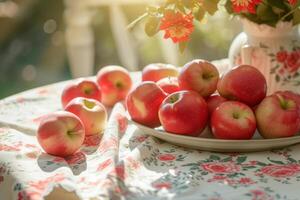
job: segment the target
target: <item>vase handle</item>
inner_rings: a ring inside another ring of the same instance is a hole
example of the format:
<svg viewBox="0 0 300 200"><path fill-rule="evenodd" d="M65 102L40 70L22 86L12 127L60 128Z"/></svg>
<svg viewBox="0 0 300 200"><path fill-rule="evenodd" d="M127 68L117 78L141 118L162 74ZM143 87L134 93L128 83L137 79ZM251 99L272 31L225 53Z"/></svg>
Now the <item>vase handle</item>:
<svg viewBox="0 0 300 200"><path fill-rule="evenodd" d="M245 64L252 65L252 53L254 49L254 47L252 47L249 45L244 45L243 47L242 45L241 52L241 58L242 64Z"/></svg>

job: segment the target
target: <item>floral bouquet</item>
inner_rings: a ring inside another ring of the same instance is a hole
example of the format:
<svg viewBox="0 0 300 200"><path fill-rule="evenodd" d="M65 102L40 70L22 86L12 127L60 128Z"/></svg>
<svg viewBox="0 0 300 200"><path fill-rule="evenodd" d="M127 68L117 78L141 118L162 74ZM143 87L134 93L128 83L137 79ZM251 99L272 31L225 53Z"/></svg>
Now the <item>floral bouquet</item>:
<svg viewBox="0 0 300 200"><path fill-rule="evenodd" d="M239 16L255 23L260 24L265 24L273 27L280 21L286 21L291 22L295 25L300 23L300 1L296 0L166 0L159 6L149 6L146 13L133 22L130 27L142 19L146 19L145 28L146 34L151 37L160 31L164 31L164 38L166 39L171 38L174 43L178 43L181 51L185 49L187 41L189 40L194 28L194 21L201 21L207 15L213 15L219 9L225 10L230 14L234 16Z"/></svg>

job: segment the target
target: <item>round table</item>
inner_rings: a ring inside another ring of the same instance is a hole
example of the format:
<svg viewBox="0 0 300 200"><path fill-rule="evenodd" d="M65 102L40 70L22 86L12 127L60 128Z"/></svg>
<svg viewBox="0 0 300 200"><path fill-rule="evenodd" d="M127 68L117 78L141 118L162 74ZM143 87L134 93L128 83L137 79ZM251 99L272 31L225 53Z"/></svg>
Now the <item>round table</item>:
<svg viewBox="0 0 300 200"><path fill-rule="evenodd" d="M13 199L66 199L186 199L222 199L226 200L255 199L299 199L300 191L300 144L277 150L251 153L217 153L195 150L176 146L146 135L134 125L127 121L123 105L119 103L115 105L111 112L107 126L103 136L91 136L86 139L80 151L67 158L62 158L49 155L42 151L35 136L36 130L42 115L50 112L61 110L60 95L63 88L69 82L67 81L38 88L9 97L0 101L0 199L8 200ZM139 82L140 73L132 73L135 83Z"/></svg>

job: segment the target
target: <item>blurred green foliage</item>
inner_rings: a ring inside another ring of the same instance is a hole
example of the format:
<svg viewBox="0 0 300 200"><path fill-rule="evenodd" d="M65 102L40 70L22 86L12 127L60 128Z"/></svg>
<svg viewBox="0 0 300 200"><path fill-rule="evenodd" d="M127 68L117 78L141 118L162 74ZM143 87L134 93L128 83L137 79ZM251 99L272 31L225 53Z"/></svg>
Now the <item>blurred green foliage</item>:
<svg viewBox="0 0 300 200"><path fill-rule="evenodd" d="M64 40L64 23L63 19L64 5L62 0L13 0L14 5L18 8L15 16L11 17L0 16L0 99L7 96L35 87L64 80L71 78ZM214 16L208 18L205 23L196 25L197 27L185 52L180 55L180 65L194 58L201 58L211 60L225 58L230 44L234 37L241 29L238 23L234 20L230 20L228 16L223 12L219 12ZM109 18L109 9L106 7L99 7L93 21L93 26L96 38L96 56L95 73L100 68L109 64L117 64L121 65L112 33L110 29ZM159 40L160 35L150 39L144 32L144 27L141 23L131 31L134 38L139 57L139 68L142 69L145 65L155 62L164 62L161 50L161 44ZM127 17L129 22L133 20L138 16L145 12L146 5L132 5L128 6L124 5L122 9ZM0 0L0 7L2 2L9 2Z"/></svg>

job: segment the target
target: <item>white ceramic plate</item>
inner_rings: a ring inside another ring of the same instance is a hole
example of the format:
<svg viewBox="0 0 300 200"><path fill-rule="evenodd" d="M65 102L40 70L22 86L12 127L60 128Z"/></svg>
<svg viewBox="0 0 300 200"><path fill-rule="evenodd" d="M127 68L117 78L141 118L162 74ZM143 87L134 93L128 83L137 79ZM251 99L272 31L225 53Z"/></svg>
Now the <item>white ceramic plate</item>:
<svg viewBox="0 0 300 200"><path fill-rule="evenodd" d="M256 132L252 140L229 140L217 139L213 138L208 128L207 127L199 137L195 137L185 136L173 134L166 132L161 128L152 129L146 126L140 124L129 119L135 125L146 134L153 136L176 145L195 149L212 151L219 152L251 152L267 150L276 149L295 144L300 143L300 137L299 135L292 137L281 138L275 139L264 139Z"/></svg>

